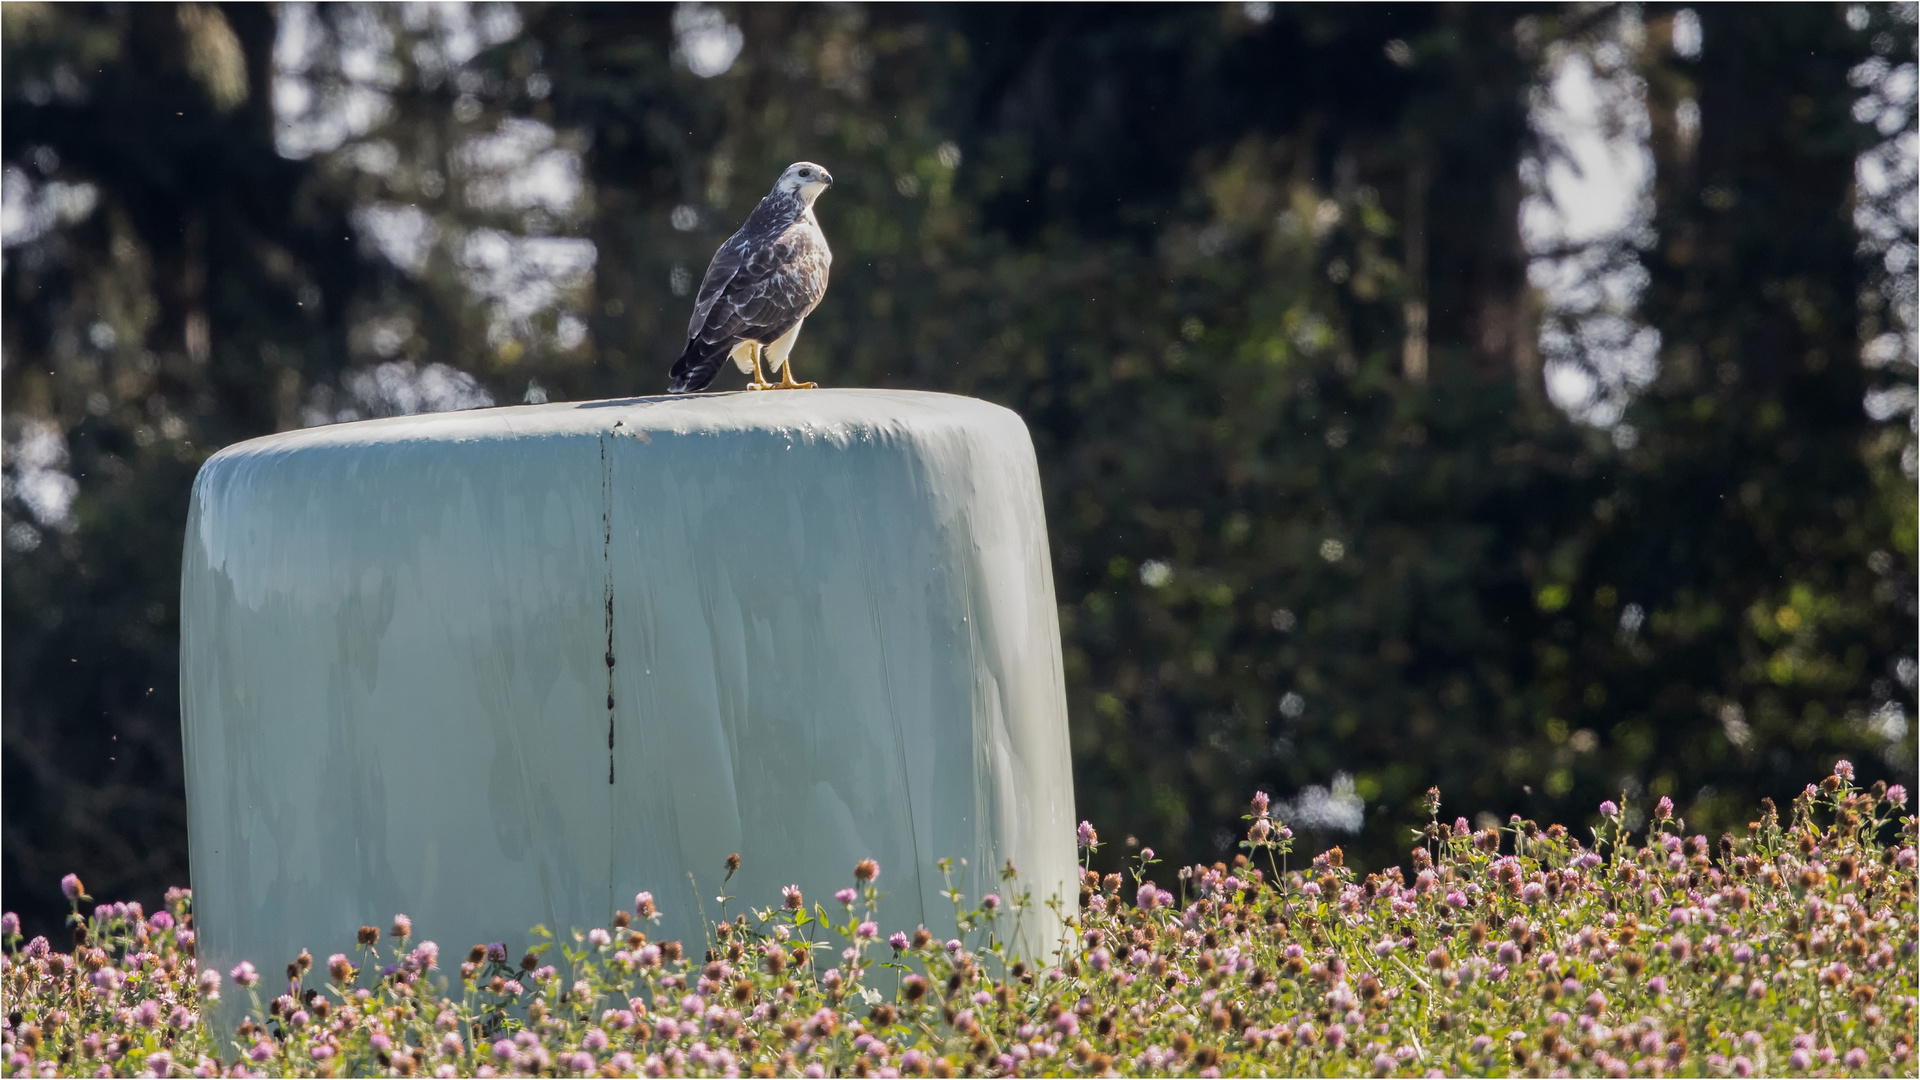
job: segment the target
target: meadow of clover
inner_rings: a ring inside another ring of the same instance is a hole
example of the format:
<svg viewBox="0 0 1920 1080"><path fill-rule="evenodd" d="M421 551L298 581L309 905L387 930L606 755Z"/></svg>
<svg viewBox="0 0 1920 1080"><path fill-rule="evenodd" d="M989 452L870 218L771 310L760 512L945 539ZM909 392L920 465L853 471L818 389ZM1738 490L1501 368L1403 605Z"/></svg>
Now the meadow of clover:
<svg viewBox="0 0 1920 1080"><path fill-rule="evenodd" d="M598 1076L1427 1075L1913 1075L1916 1034L1916 823L1902 786L1858 788L1846 761L1783 810L1765 803L1742 835L1690 835L1663 798L1636 834L1619 804L1603 803L1588 835L1516 818L1496 830L1442 821L1435 790L1405 866L1361 876L1337 848L1296 860L1292 832L1259 793L1246 814L1247 836L1233 862L1170 868L1142 848L1127 875L1086 872L1068 934L1048 956L1015 956L1004 933L1030 900L1010 866L997 894L950 894L961 930L953 940L887 923L885 875L871 859L850 868L848 886L823 902L792 888L690 942L654 939L658 910L647 892L596 928L533 931L542 944L515 958L498 942L440 946L403 914L343 935L330 956L262 957L222 972L197 968L191 893L174 889L162 910L93 902L73 875L61 884L73 906L70 941L21 940L17 918L5 915L3 1055L8 1075ZM236 1032L216 1031L207 1006L235 994L250 1006ZM1094 826L1081 824L1083 853L1100 846Z"/></svg>

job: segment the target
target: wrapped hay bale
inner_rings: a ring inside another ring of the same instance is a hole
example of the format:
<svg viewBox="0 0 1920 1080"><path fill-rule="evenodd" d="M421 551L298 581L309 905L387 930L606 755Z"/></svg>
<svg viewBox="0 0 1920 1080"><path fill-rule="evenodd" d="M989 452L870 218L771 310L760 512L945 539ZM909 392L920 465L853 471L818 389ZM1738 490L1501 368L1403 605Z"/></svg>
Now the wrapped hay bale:
<svg viewBox="0 0 1920 1080"><path fill-rule="evenodd" d="M1060 926L1043 901L1074 896L1073 800L1057 620L1037 471L1029 437L1015 413L969 398L923 393L848 390L542 405L375 420L275 435L227 448L208 461L195 483L183 568L181 681L193 877L202 957L221 969L247 958L271 973L304 946L324 955L356 927L403 911L449 951L504 938L517 957L534 923L562 932L603 925L645 889L664 912L658 936L703 940L699 917L720 918L725 857L743 855L724 913L778 904L787 884L829 907L861 858L878 859L884 924L951 929L954 915L935 861L950 856L966 893L1007 892L998 874L1011 859L1035 902L1016 928L1003 908L999 928L1029 955L1050 951Z"/></svg>

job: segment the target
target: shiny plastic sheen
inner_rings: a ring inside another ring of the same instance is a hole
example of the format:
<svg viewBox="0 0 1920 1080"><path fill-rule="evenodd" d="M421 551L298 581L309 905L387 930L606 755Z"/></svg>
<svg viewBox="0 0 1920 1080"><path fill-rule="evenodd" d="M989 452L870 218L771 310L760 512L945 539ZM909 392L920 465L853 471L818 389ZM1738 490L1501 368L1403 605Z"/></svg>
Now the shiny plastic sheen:
<svg viewBox="0 0 1920 1080"><path fill-rule="evenodd" d="M194 484L182 578L181 708L200 957L220 970L252 959L267 991L296 952L350 951L354 927L411 915L417 938L439 941L449 970L472 943L503 940L517 957L535 923L563 932L600 926L649 889L665 914L654 935L700 941L699 920L777 904L790 882L841 917L832 897L864 856L880 861L883 929L954 926L937 860L952 856L956 882L977 903L1011 859L1035 904L1017 932L1026 955L1050 951L1060 927L1044 900L1074 897L1073 798L1057 618L1035 456L1017 415L974 399L930 393L824 390L541 405L374 420L279 434L229 447L208 460ZM735 851L744 864L723 890L724 858Z"/></svg>

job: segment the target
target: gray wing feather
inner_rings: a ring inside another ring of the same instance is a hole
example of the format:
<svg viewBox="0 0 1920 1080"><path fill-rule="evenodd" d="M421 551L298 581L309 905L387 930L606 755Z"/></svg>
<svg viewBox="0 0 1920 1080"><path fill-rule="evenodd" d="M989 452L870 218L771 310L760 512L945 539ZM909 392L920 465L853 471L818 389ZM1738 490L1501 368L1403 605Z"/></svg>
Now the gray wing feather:
<svg viewBox="0 0 1920 1080"><path fill-rule="evenodd" d="M716 303L747 260L752 243L743 235L737 232L717 250L704 276L696 298L696 304L688 325L688 339L698 338Z"/></svg>
<svg viewBox="0 0 1920 1080"><path fill-rule="evenodd" d="M831 256L817 228L808 222L797 222L761 243L737 235L718 251L703 283L689 327L689 338L712 344L753 332L786 327L811 313L825 292Z"/></svg>

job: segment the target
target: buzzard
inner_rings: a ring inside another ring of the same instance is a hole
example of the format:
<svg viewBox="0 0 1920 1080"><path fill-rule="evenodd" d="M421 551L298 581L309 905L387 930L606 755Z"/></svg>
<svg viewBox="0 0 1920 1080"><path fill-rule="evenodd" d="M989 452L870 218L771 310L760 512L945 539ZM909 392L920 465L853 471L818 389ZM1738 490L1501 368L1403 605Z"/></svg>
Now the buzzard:
<svg viewBox="0 0 1920 1080"><path fill-rule="evenodd" d="M831 175L817 163L801 162L789 166L740 227L716 252L698 290L685 348L670 370L669 393L697 392L709 386L726 358L752 377L748 390L812 388L817 384L794 381L788 359L803 321L819 303L827 289L831 252L811 208L816 198L833 183ZM782 377L781 383L768 383L761 361Z"/></svg>

